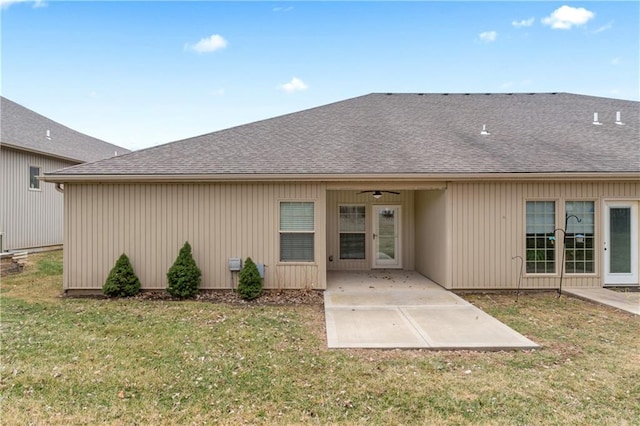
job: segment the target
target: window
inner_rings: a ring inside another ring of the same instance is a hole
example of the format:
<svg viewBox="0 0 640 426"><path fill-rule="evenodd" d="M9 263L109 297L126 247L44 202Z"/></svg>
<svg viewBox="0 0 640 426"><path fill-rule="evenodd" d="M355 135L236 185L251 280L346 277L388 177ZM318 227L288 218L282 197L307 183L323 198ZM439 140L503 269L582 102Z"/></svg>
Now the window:
<svg viewBox="0 0 640 426"><path fill-rule="evenodd" d="M357 260L365 259L365 229L366 225L365 218L365 205L357 206L339 206L339 223L340 259Z"/></svg>
<svg viewBox="0 0 640 426"><path fill-rule="evenodd" d="M314 202L280 202L280 260L284 262L314 262Z"/></svg>
<svg viewBox="0 0 640 426"><path fill-rule="evenodd" d="M40 182L37 178L40 174L40 167L30 166L29 169L29 189L39 190L40 188Z"/></svg>
<svg viewBox="0 0 640 426"><path fill-rule="evenodd" d="M526 269L527 273L554 273L555 271L555 219L555 201L526 201Z"/></svg>
<svg viewBox="0 0 640 426"><path fill-rule="evenodd" d="M593 201L567 201L565 204L566 224L565 251L565 271L568 273L595 273L594 260L594 234L595 206Z"/></svg>

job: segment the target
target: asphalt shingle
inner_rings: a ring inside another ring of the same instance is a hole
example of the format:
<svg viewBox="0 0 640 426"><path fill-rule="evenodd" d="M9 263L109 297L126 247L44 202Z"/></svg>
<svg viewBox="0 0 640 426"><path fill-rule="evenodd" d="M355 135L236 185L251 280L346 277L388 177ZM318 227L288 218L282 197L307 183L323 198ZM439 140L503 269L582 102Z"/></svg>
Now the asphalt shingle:
<svg viewBox="0 0 640 426"><path fill-rule="evenodd" d="M118 157L64 169L49 175L132 175L319 174L420 174L602 172L640 172L640 102L562 93L530 94L372 94L158 146ZM600 125L592 124L595 111L599 114ZM619 111L624 125L614 124ZM490 135L480 134L484 125Z"/></svg>
<svg viewBox="0 0 640 426"><path fill-rule="evenodd" d="M131 152L126 149L76 131L47 118L8 99L0 96L0 143L15 148L38 152L47 155L73 160L79 162L89 162L111 157L116 154L121 155Z"/></svg>

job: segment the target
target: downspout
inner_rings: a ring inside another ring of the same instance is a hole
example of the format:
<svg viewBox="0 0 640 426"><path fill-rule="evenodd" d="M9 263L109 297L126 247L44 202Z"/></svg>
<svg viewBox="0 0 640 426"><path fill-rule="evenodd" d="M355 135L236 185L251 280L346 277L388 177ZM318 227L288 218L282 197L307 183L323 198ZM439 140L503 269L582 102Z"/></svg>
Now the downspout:
<svg viewBox="0 0 640 426"><path fill-rule="evenodd" d="M59 183L56 183L55 186L55 188L58 192L63 193L64 193L64 189L63 184Z"/></svg>

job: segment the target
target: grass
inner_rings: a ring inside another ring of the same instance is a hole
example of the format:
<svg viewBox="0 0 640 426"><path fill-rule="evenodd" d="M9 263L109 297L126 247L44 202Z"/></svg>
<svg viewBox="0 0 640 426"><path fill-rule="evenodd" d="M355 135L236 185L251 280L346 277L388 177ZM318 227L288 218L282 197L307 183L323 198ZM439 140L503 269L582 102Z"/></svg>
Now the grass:
<svg viewBox="0 0 640 426"><path fill-rule="evenodd" d="M640 321L637 316L550 293L524 294L516 305L513 295L464 295L468 300L545 347L532 351L488 352L434 352L415 350L326 350L322 306L241 306L190 301L179 302L138 300L78 299L61 298L61 253L32 255L23 273L3 279L0 286L2 359L0 366L0 396L3 424L382 424L563 424L633 425L640 420Z"/></svg>

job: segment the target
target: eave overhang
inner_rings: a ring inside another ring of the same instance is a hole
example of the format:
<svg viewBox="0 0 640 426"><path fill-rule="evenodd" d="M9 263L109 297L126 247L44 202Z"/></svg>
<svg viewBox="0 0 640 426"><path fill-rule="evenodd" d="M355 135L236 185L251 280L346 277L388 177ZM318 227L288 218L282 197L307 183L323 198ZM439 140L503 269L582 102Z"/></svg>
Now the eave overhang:
<svg viewBox="0 0 640 426"><path fill-rule="evenodd" d="M76 164L80 164L86 162L76 158L69 157L48 152L22 146L14 145L9 143L1 142L0 146L16 151L19 151L48 157L66 161L72 162Z"/></svg>
<svg viewBox="0 0 640 426"><path fill-rule="evenodd" d="M312 182L339 183L349 182L374 183L384 182L389 183L397 183L423 181L437 182L476 181L640 181L640 172L545 172L541 173L438 173L434 174L420 173L394 174L248 174L182 174L176 175L162 174L77 174L47 173L40 179L46 182L61 183L197 183L220 182Z"/></svg>

